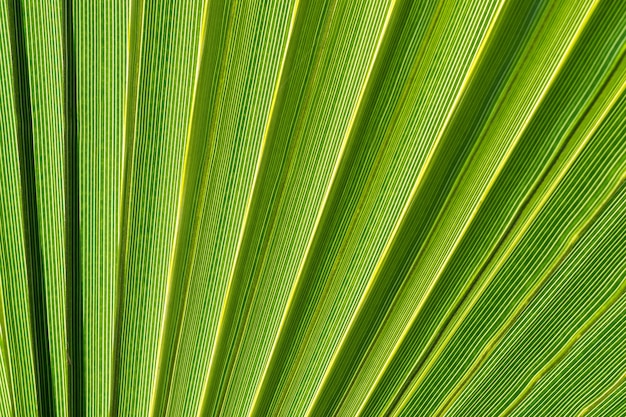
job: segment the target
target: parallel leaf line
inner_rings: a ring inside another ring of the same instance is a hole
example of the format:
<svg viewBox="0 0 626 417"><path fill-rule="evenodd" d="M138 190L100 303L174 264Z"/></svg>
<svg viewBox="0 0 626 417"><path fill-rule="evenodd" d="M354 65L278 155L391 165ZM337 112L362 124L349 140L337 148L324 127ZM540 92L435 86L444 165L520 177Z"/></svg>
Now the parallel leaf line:
<svg viewBox="0 0 626 417"><path fill-rule="evenodd" d="M162 326L166 326L166 319L170 305L171 289L174 279L183 279L183 284L180 316L176 318L176 328L173 339L174 347L172 354L171 362L168 366L164 389L165 402L162 414L166 413L169 406L169 393L172 375L173 364L176 359L179 348L181 327L185 313L188 295L191 270L196 256L200 225L204 212L205 198L209 173L212 160L213 143L215 139L215 127L216 119L221 109L222 102L219 98L219 92L223 89L224 81L225 61L230 45L229 41L232 30L233 11L236 7L237 0L232 2L228 20L223 54L219 64L219 74L210 122L208 137L204 139L206 143L203 155L208 158L200 164L200 187L197 194L189 195L189 188L190 176L194 174L189 171L189 161L192 144L193 129L195 125L195 118L202 118L205 114L197 112L198 90L198 83L204 81L199 78L200 68L205 59L206 30L208 23L211 0L204 6L192 98L182 170L183 174L179 191L173 243L173 255L170 261L166 286L166 298L163 317ZM181 211L186 198L194 198L196 207L192 221L191 238L188 247L182 247L180 233ZM176 254L180 250L188 253L188 259L184 270L185 276L181 277L174 277ZM150 409L150 415L157 415L160 411L156 409L159 377L161 367L157 366L157 375L151 396ZM158 342L157 365L161 365L164 341L164 332L161 328Z"/></svg>
<svg viewBox="0 0 626 417"><path fill-rule="evenodd" d="M300 102L303 108L309 107L313 98L312 96L315 87L321 74L321 57L328 44L330 32L328 29L333 20L334 14L336 10L337 0L331 1L331 3L329 15L324 17L320 38L317 43L320 47L312 59L313 65L311 72L310 79L307 83L301 96ZM256 271L264 271L268 261L267 251L263 249L263 255L257 255L260 259L260 263L254 270L254 275L258 279L253 279L253 283L251 287L250 300L246 302L247 304L246 308L250 308L259 298L258 277L262 272ZM299 141L302 135L303 125L305 121L303 117L298 117L295 122L291 138L292 141ZM248 309L238 333L242 335L246 333L250 326L251 315ZM239 362L242 349L241 342L237 342L232 359L232 366L233 370ZM275 223L275 218L273 215L271 220L267 221L268 235L265 240L270 242L276 230ZM293 154L293 149L291 146L286 157L285 170L287 178L290 173L289 168L294 161ZM223 391L227 394L232 386L232 377L228 377ZM222 414L223 403L218 410L218 414ZM281 190L286 179L283 176L281 183ZM282 196L279 200L278 206L283 204Z"/></svg>
<svg viewBox="0 0 626 417"><path fill-rule="evenodd" d="M531 392L535 386L541 379L564 359L574 346L603 316L626 292L626 281L623 281L619 287L583 325L568 341L532 379L508 407L502 412L501 416L509 416L516 408Z"/></svg>
<svg viewBox="0 0 626 417"><path fill-rule="evenodd" d="M554 193L569 170L611 110L613 105L619 98L619 93L613 97L611 105L607 106L590 131L577 147L559 171L524 222L517 230L516 234L510 241L487 277L482 281L472 297L467 303L461 312L455 311L455 315L459 315L451 328L446 329L445 339L442 341L435 338L437 344L435 352L429 353L426 364L422 367L412 383L412 388L404 397L403 401L397 407L394 416L398 414L408 401L412 393L417 389L447 345L488 286L509 258L526 232L534 222ZM537 191L535 188L526 198L530 198ZM619 90L623 92L626 87L626 84ZM537 187L541 184L537 183Z"/></svg>
<svg viewBox="0 0 626 417"><path fill-rule="evenodd" d="M436 273L435 277L431 282L408 322L402 334L395 345L382 368L363 401L356 415L360 416L374 391L408 333L409 329L413 324L438 281L466 233L487 196L502 171L518 142L525 132L547 94L561 70L568 57L573 46L582 32L583 23L569 45L567 49L532 108L500 162L473 210L441 265ZM586 21L591 12L587 15Z"/></svg>
<svg viewBox="0 0 626 417"><path fill-rule="evenodd" d="M257 399L261 390L264 386L265 380L265 376L274 356L276 344L281 335L287 315L292 311L294 294L300 282L301 277L313 243L318 236L317 232L322 218L332 214L327 212L326 207L330 193L334 186L338 171L343 159L347 145L351 136L352 129L355 123L356 117L361 114L359 110L372 73L374 66L394 8L397 0L393 0L387 13L384 25L367 72L344 136L342 142L330 179L325 191L316 219L297 273L293 283L281 321L271 349L269 358L265 366L250 409L249 415L254 415L255 408Z"/></svg>
<svg viewBox="0 0 626 417"><path fill-rule="evenodd" d="M237 246L234 257L235 260L239 258L239 253L248 221L253 194L253 191L257 185L258 174L265 152L270 122L272 119L277 99L281 90L283 71L292 36L300 0L295 0L282 59L279 68L267 118L268 122L266 122L254 175L252 180L251 191L248 196L241 225ZM201 417L205 416L208 410L205 410L205 399L209 388L208 384L216 348L220 341L216 338L214 342L208 369L203 386L200 404L197 416ZM216 334L220 334L222 329L226 324L223 319L225 311L223 307L220 312L220 316L217 327ZM232 282L232 274L234 270L234 265L232 266L224 298L224 302L228 300Z"/></svg>
<svg viewBox="0 0 626 417"><path fill-rule="evenodd" d="M487 41L489 39L499 15L504 5L504 1L500 1L498 6L476 54L464 78L464 80L449 110L441 128L426 158L409 196L384 248L372 274L372 278L368 283L356 309L348 325L348 329L354 325L354 320L357 316L357 312L362 308L363 303L371 289L374 281L377 277L381 266L388 253L391 248L401 226L404 222L409 209L427 171L430 167L430 163L452 117L462 97L480 58L486 47ZM335 351L325 374L304 416L309 417L311 411L318 400L320 389L326 382L329 374L329 370L336 366L337 354L343 347L347 343L346 339L347 331L346 331Z"/></svg>
<svg viewBox="0 0 626 417"><path fill-rule="evenodd" d="M525 311L529 305L541 291L549 280L553 277L578 243L594 224L612 201L624 182L624 177L616 182L586 221L571 234L564 246L542 275L519 303L512 313L485 346L469 368L448 395L435 412L433 416L444 416L475 374L495 350L499 344Z"/></svg>
<svg viewBox="0 0 626 417"><path fill-rule="evenodd" d="M603 402L615 392L624 384L626 383L626 373L625 373L620 377L604 391L597 397L595 398L580 410L577 417L582 417L588 415L593 411Z"/></svg>
<svg viewBox="0 0 626 417"><path fill-rule="evenodd" d="M410 72L409 79L405 84L399 99L397 107L401 108L408 98L410 87L418 73L420 68L421 60L416 58ZM373 175L370 174L363 188L364 190L354 211L355 213L359 213L366 202L366 200L363 196L367 195L373 180ZM435 15L436 17L432 19L426 31L425 39L430 39L430 37L437 21L441 7L443 3L439 1ZM313 310L310 328L320 324L320 312L319 307ZM387 132L391 131L397 124L400 116L400 112L395 112L387 130ZM304 352L300 350L293 362L295 369L302 361ZM311 331L307 331L305 336L301 342L302 345L308 345L313 335ZM353 217L347 228L346 235L349 235L354 229L357 218ZM339 253L336 257L331 270L335 270L339 259L344 249L343 246ZM381 161L377 158L373 165L372 172L376 171L380 165ZM325 285L322 294L319 298L323 299L328 290L327 285ZM421 57L425 52L425 48L419 48L420 52L416 55ZM309 246L312 246L316 238L312 236L312 240L309 242ZM390 16L388 16L385 22L385 31L388 24L388 20L390 20ZM358 107L361 107L361 101L362 97L359 97ZM300 268L304 268L304 263L308 260L305 258ZM291 375L286 385L291 385ZM389 134L386 134L385 141L389 140ZM377 56L380 48L377 47L376 54ZM372 71L374 62L372 62L372 67L370 68L370 72ZM310 247L307 250L307 257L310 257L308 251ZM298 275L302 275L302 271L299 271ZM353 126L351 122L350 129L351 131ZM365 91L365 85L362 92L363 94ZM380 40L382 43L382 34ZM369 72L367 81L369 81ZM331 215L330 211L327 215ZM283 320L287 318L284 316ZM345 140L350 140L346 138ZM386 143L384 142L382 146ZM317 227L315 231L317 232Z"/></svg>
<svg viewBox="0 0 626 417"><path fill-rule="evenodd" d="M126 267L129 233L128 229L132 196L131 192L134 167L134 152L136 128L136 116L138 108L138 100L137 91L140 80L141 73L139 69L143 60L142 48L145 4L144 0L131 0L129 7L128 33L126 63L126 88L124 100L124 105L122 149L121 183L119 188L121 192L120 205L118 209L118 216L117 261L114 316L113 320L114 326L110 383L110 394L109 417L117 417L119 412L119 382L122 326L124 303L124 287L126 276Z"/></svg>

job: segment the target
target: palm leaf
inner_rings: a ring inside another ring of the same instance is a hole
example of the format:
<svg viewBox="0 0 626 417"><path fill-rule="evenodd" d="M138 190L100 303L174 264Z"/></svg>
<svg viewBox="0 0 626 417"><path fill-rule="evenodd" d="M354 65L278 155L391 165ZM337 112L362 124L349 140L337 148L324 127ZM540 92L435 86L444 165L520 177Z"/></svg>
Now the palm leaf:
<svg viewBox="0 0 626 417"><path fill-rule="evenodd" d="M414 2L407 0L130 1L10 0L0 3L0 103L2 152L0 162L0 416L360 416L620 416L626 409L626 3L607 0L479 0Z"/></svg>

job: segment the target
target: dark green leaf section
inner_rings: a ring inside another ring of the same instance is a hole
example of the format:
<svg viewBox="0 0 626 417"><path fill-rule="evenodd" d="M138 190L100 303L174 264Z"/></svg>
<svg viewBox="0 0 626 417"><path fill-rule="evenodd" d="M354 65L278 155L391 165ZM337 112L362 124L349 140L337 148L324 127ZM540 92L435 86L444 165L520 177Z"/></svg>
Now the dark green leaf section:
<svg viewBox="0 0 626 417"><path fill-rule="evenodd" d="M0 258L3 312L2 334L6 344L6 355L9 367L5 369L9 386L13 387L13 398L11 404L7 404L17 416L37 415L37 404L34 368L34 352L30 337L31 320L30 316L28 279L26 265L21 206L22 206L19 154L18 128L16 124L11 32L15 26L12 22L13 10L9 2L3 2L0 6L1 29L0 52L3 57L12 57L0 61L1 90L0 97L1 112L3 122L0 126L2 149L0 156L2 163L0 195L2 215L0 239L2 254Z"/></svg>
<svg viewBox="0 0 626 417"><path fill-rule="evenodd" d="M83 280L81 264L80 221L80 170L78 132L76 59L73 12L73 0L64 0L62 14L63 30L64 106L64 173L65 195L65 266L66 276L65 283L66 289L65 296L66 342L68 374L68 416L83 416L86 412L85 404L84 351L83 294Z"/></svg>
<svg viewBox="0 0 626 417"><path fill-rule="evenodd" d="M38 74L31 75L31 68L28 61L28 46L34 41L27 38L30 32L27 26L31 24L20 1L16 1L9 5L8 19L10 19L11 49L14 88L13 92L15 110L16 136L18 147L21 194L21 213L26 269L28 280L28 301L31 324L30 333L33 352L35 375L35 382L39 415L56 415L52 365L51 360L50 332L47 318L49 300L45 297L46 277L43 255L45 249L41 247L41 220L42 214L38 213L38 201L37 192L41 192L36 183L35 139L41 145L42 139L38 134L36 125L32 115L33 107L42 104L31 97L31 77L34 84L38 83ZM64 398L61 391L58 398Z"/></svg>
<svg viewBox="0 0 626 417"><path fill-rule="evenodd" d="M610 416L623 414L626 409L626 402L624 401L626 398L626 376L623 375L619 380L581 411L580 415L598 417L603 416Z"/></svg>
<svg viewBox="0 0 626 417"><path fill-rule="evenodd" d="M623 254L618 242L624 216L624 176L623 167L626 162L626 147L621 139L626 132L623 122L626 98L622 91L621 97L578 158L547 205L561 204L561 213L556 207L550 220L539 217L525 240L520 243L522 249L532 239L536 242L549 237L548 232L541 235L539 230L556 224L560 230L550 236L555 247L575 225L574 234L566 241L557 258L562 263L554 271L552 265L534 282L527 280L522 286L534 286L521 301L524 311L518 313L518 306L504 323L506 335L498 335L489 342L489 357L481 360L481 366L455 403L464 410L484 409L494 413L511 413L534 388L536 383L564 357L575 343L625 291ZM498 379L505 375L511 383L493 382L493 390L480 403L470 405L463 400L470 399L475 385L494 381L493 366L500 362ZM507 277L521 262L514 256L500 272L500 276ZM512 365L502 366L503 351L505 356L523 359L524 369ZM499 281L497 276L483 296L487 300L491 289L498 286ZM540 322L545 314L554 319L551 323ZM590 177L600 181L601 186L592 187ZM588 233L585 229L589 222L595 222ZM611 200L607 208L603 207L607 199ZM510 278L507 287L516 281ZM607 247L618 249L608 252Z"/></svg>

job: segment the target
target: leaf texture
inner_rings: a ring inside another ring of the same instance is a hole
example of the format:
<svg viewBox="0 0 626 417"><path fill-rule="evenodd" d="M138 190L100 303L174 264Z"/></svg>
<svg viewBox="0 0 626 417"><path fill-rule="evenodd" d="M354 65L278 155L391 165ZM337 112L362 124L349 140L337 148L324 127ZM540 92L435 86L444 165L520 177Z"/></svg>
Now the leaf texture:
<svg viewBox="0 0 626 417"><path fill-rule="evenodd" d="M47 1L8 0L0 3L0 220L0 416L300 417L457 416L621 416L626 409L626 3L608 0L478 0L415 2L408 0L232 0L173 0Z"/></svg>

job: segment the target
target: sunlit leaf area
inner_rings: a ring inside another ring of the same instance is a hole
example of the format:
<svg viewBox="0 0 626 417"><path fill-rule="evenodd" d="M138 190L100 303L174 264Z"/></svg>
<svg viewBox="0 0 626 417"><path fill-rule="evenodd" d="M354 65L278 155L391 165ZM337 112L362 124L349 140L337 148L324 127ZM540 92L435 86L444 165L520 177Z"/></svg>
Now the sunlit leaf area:
<svg viewBox="0 0 626 417"><path fill-rule="evenodd" d="M613 0L0 0L0 417L514 417L626 417L626 1Z"/></svg>

